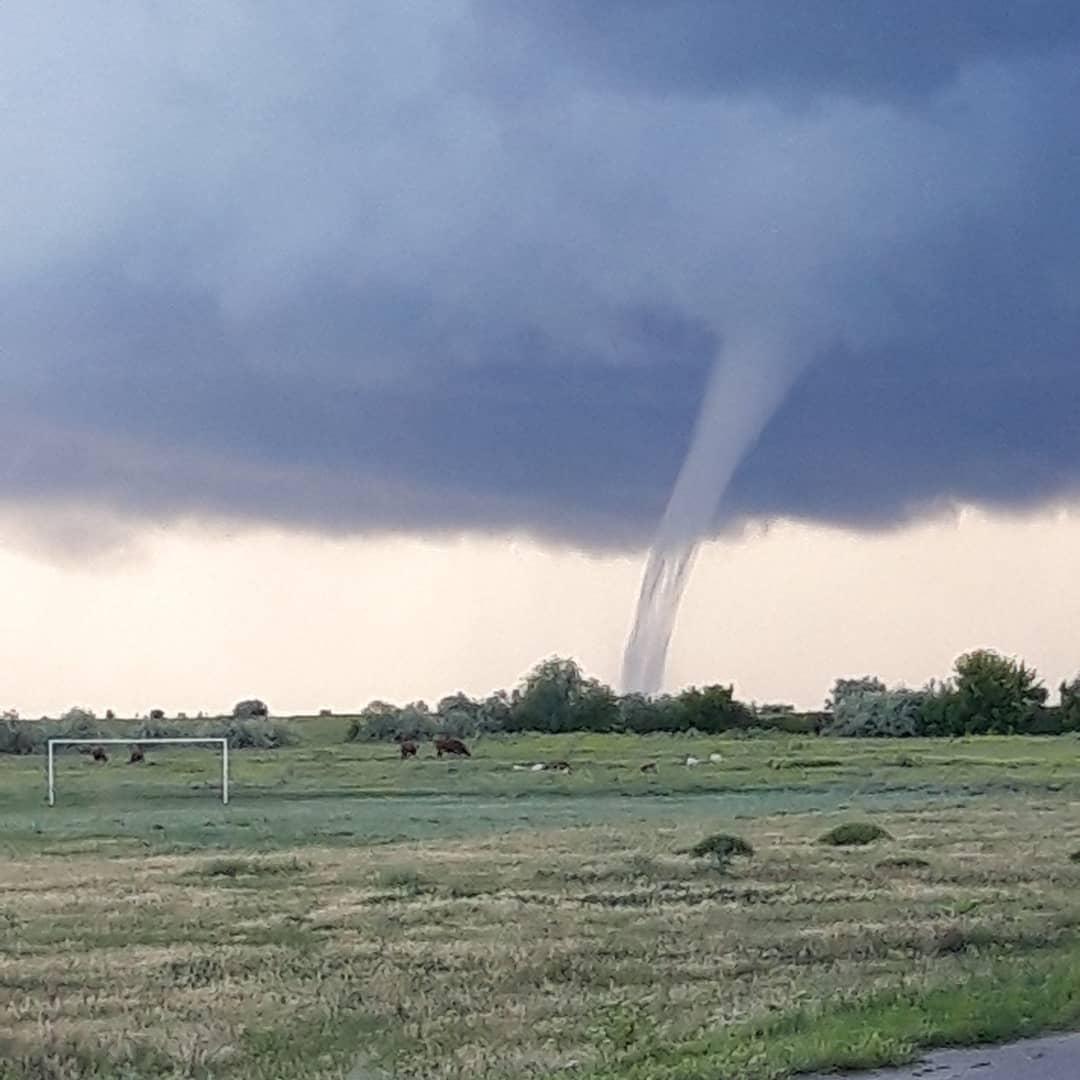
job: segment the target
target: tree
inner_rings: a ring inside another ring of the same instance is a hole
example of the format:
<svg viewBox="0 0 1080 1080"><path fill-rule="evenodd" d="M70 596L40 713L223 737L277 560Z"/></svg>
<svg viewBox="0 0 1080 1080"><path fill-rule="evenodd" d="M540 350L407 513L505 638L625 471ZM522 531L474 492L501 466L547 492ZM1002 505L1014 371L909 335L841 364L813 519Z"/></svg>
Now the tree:
<svg viewBox="0 0 1080 1080"><path fill-rule="evenodd" d="M592 678L586 678L573 660L555 657L538 664L526 678L511 704L510 730L549 732L553 733L585 730L594 731L617 730L619 718L618 700L611 688Z"/></svg>
<svg viewBox="0 0 1080 1080"><path fill-rule="evenodd" d="M500 690L493 693L479 703L478 714L478 729L487 732L498 732L510 730L512 707L510 696L505 690Z"/></svg>
<svg viewBox="0 0 1080 1080"><path fill-rule="evenodd" d="M854 678L839 678L835 680L833 687L825 703L826 711L834 712L838 704L847 696L866 693L878 693L883 692L887 689L885 684L877 677L868 675Z"/></svg>
<svg viewBox="0 0 1080 1080"><path fill-rule="evenodd" d="M955 721L965 734L1001 734L1027 731L1041 706L1046 702L1047 692L1034 669L1029 668L1022 662L988 649L980 649L961 655L955 663L954 696Z"/></svg>
<svg viewBox="0 0 1080 1080"><path fill-rule="evenodd" d="M618 700L619 725L622 730L640 734L654 732L674 733L687 730L690 724L687 718L687 710L682 700L668 695L660 695L652 699L638 693L630 693Z"/></svg>
<svg viewBox="0 0 1080 1080"><path fill-rule="evenodd" d="M471 698L462 691L441 698L435 711L439 728L443 733L461 738L474 736L480 727L481 703Z"/></svg>
<svg viewBox="0 0 1080 1080"><path fill-rule="evenodd" d="M266 718L269 714L268 706L262 701L258 699L249 699L238 702L231 712L234 719L243 719Z"/></svg>
<svg viewBox="0 0 1080 1080"><path fill-rule="evenodd" d="M682 709L682 719L688 729L692 728L704 733L715 734L734 729L752 726L754 715L748 707L734 698L733 686L712 685L701 688L690 687L677 696Z"/></svg>
<svg viewBox="0 0 1080 1080"><path fill-rule="evenodd" d="M1060 687L1060 708L1062 724L1062 730L1069 731L1080 730L1080 674L1069 682L1063 682Z"/></svg>

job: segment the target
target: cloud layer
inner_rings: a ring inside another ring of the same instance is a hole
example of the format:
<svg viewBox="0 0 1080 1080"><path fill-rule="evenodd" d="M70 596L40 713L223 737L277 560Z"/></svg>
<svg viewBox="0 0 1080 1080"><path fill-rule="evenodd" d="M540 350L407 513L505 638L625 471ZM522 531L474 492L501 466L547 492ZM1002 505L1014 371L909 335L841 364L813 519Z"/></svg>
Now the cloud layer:
<svg viewBox="0 0 1080 1080"><path fill-rule="evenodd" d="M1080 478L1080 213L1080 9L1069 0L975 1L900 10L885 0L839 0L814 19L794 0L527 4L526 0L373 0L370 4L220 1L172 6L17 0L0 8L0 414L10 450L0 461L0 500L11 506L84 505L157 520L179 515L242 517L322 530L523 530L593 548L642 543L659 515L682 456L706 373L725 340L747 328L768 327L816 358L736 478L729 515L787 515L876 527L955 498L1012 507L1075 494Z"/></svg>

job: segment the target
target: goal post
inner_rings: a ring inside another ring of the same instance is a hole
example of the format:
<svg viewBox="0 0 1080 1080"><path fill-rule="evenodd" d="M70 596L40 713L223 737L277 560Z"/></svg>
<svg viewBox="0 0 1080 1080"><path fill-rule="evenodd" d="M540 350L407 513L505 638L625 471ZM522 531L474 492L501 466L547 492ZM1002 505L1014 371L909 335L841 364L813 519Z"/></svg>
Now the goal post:
<svg viewBox="0 0 1080 1080"><path fill-rule="evenodd" d="M54 749L58 746L78 745L97 746L118 745L133 746L191 744L209 744L221 746L222 780L221 791L223 804L229 804L229 746L227 737L193 737L122 738L49 738L47 744L47 762L48 806L55 806L55 762Z"/></svg>

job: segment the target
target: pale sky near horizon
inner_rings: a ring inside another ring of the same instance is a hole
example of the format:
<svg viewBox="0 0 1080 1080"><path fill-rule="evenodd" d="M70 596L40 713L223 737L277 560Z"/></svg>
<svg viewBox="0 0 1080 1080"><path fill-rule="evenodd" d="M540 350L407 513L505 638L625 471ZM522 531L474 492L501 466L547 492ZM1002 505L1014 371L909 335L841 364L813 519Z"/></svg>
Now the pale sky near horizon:
<svg viewBox="0 0 1080 1080"><path fill-rule="evenodd" d="M270 529L234 529L187 524L136 537L135 544L89 560L44 558L42 547L0 546L0 589L6 612L0 624L0 708L17 707L24 716L55 715L74 704L131 714L160 706L170 714L226 711L237 699L258 694L279 714L356 709L377 696L402 703L463 689L476 695L512 685L538 660L550 654L572 655L597 676L614 683L639 581L641 557L583 555L521 539L328 538ZM947 674L955 655L971 647L992 646L1035 664L1052 689L1080 668L1075 629L1080 623L1080 580L1067 574L1080 548L1080 508L1005 517L969 510L876 535L784 522L707 545L698 561L678 622L667 678L670 690L690 683L733 682L740 697L819 707L834 676L868 673L913 686Z"/></svg>

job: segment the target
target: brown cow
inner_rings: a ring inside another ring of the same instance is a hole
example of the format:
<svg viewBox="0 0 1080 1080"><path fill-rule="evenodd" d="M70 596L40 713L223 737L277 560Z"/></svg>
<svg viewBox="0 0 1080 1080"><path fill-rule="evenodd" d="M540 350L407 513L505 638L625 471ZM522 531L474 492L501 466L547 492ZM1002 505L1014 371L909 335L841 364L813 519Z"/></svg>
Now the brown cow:
<svg viewBox="0 0 1080 1080"><path fill-rule="evenodd" d="M655 762L645 762L640 768L641 773L657 773L657 766Z"/></svg>
<svg viewBox="0 0 1080 1080"><path fill-rule="evenodd" d="M94 746L91 751L91 755L94 761L100 763L107 763L109 759L104 747L100 746Z"/></svg>
<svg viewBox="0 0 1080 1080"><path fill-rule="evenodd" d="M135 745L131 747L129 760L128 764L140 763L144 762L145 758L144 752L141 746Z"/></svg>
<svg viewBox="0 0 1080 1080"><path fill-rule="evenodd" d="M442 758L445 753L457 756L463 756L470 757L471 755L465 744L457 738L445 736L438 736L435 740L435 746L437 757Z"/></svg>
<svg viewBox="0 0 1080 1080"><path fill-rule="evenodd" d="M412 757L416 757L418 752L418 747L416 743L407 739L400 742L400 755L403 760Z"/></svg>

